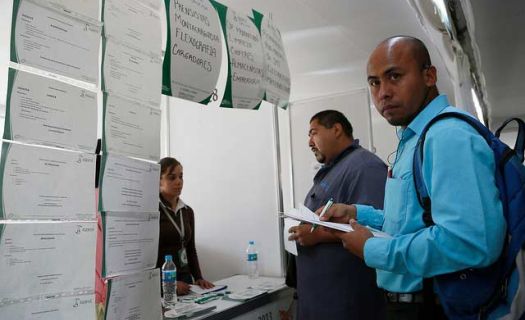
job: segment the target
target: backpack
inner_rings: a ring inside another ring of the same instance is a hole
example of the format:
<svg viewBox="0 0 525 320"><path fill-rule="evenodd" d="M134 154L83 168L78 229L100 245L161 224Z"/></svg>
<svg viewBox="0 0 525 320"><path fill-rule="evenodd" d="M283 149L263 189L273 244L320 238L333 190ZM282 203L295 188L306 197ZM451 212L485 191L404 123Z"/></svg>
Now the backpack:
<svg viewBox="0 0 525 320"><path fill-rule="evenodd" d="M423 220L427 227L433 225L431 214L431 200L423 180L422 168L423 164L423 146L428 129L436 122L444 118L454 117L462 120L474 127L487 142L494 153L496 165L496 182L503 208L503 212L507 227L507 231L504 248L500 256L494 264L484 268L472 268L433 277L433 288L447 316L451 319L485 319L489 318L514 319L525 319L525 168L523 164L525 144L525 122L517 118L508 119L493 135L481 122L469 115L457 112L445 112L437 116L426 125L416 145L413 161L413 177L418 200L424 211ZM514 150L510 148L498 138L502 130L510 121L516 121L519 126L518 135Z"/></svg>

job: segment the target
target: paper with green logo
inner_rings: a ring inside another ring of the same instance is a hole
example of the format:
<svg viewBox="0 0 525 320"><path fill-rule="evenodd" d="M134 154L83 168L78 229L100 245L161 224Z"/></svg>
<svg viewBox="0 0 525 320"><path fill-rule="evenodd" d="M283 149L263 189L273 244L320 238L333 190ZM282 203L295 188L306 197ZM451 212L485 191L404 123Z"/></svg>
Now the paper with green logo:
<svg viewBox="0 0 525 320"><path fill-rule="evenodd" d="M72 17L47 8L32 1L22 0L16 0L13 4L13 9L11 39L11 61L26 65L91 83L97 83L99 71L99 55L101 27Z"/></svg>
<svg viewBox="0 0 525 320"><path fill-rule="evenodd" d="M71 296L94 295L95 273L95 260L97 225L96 221L90 222L42 223L12 223L3 225L0 242L0 280L2 284L0 288L0 313L3 319L16 319L14 318L6 318L2 311L3 304L7 302L14 303L23 303L25 299L30 298L35 300L61 297L62 296Z"/></svg>
<svg viewBox="0 0 525 320"><path fill-rule="evenodd" d="M2 147L2 152L0 169L2 179L0 196L1 204L0 217L4 219L23 220L46 220L51 219L74 220L91 220L95 219L96 210L95 205L95 154L90 154L3 142Z"/></svg>
<svg viewBox="0 0 525 320"><path fill-rule="evenodd" d="M66 83L27 72L9 69L8 94L6 109L6 115L4 131L4 139L94 153L96 148L97 138L97 96L96 92L80 88Z"/></svg>

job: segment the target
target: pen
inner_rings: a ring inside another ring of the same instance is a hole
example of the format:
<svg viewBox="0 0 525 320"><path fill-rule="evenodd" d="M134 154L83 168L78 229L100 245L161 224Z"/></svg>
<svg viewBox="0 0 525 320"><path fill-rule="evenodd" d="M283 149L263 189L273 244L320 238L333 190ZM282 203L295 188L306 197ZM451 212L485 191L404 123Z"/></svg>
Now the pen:
<svg viewBox="0 0 525 320"><path fill-rule="evenodd" d="M333 204L334 202L332 198L330 198L326 204L321 212L319 217L322 217L326 212ZM316 224L313 224L311 229L310 232L313 232L317 226Z"/></svg>

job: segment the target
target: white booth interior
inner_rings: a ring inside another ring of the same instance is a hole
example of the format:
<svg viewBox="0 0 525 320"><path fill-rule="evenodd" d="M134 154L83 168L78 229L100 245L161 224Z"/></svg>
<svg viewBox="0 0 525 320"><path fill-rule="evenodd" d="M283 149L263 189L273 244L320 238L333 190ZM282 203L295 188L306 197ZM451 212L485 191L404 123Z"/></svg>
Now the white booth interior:
<svg viewBox="0 0 525 320"><path fill-rule="evenodd" d="M202 271L207 280L214 281L244 272L245 251L249 240L254 240L259 252L259 273L266 276L284 276L285 263L282 245L282 213L303 202L319 164L315 160L307 144L308 122L316 112L327 109L338 109L348 117L354 128L354 136L359 139L362 146L376 153L386 162L398 144L395 129L386 123L376 111L371 103L366 85L365 66L369 53L380 40L395 34L407 34L421 38L430 45L433 62L438 67L439 89L461 108L476 114L478 108L471 93L473 85L465 73L468 67L461 58L450 52L451 43L443 40L445 36L420 14L419 1L406 0L356 1L334 1L333 6L324 1L307 0L267 1L249 1L225 0L224 4L246 14L253 8L265 13L272 13L280 27L290 69L292 88L288 109L280 109L265 101L258 110L225 109L219 106L226 79L224 66L227 62L225 55L218 85L219 99L206 106L172 97L162 96L161 107L161 156L173 156L183 164L185 185L181 198L195 210L196 245ZM1 130L5 112L11 19L11 0L0 0L0 80ZM513 136L511 131L503 137L510 142ZM101 124L99 119L99 138L101 135ZM98 87L99 100L103 97ZM99 102L99 116L102 107Z"/></svg>

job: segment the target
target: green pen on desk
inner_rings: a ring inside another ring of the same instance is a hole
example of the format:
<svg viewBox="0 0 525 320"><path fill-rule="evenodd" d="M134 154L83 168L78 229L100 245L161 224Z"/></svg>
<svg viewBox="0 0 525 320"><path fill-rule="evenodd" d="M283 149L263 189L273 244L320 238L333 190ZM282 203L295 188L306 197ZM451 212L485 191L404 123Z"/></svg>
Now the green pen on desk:
<svg viewBox="0 0 525 320"><path fill-rule="evenodd" d="M334 202L332 198L330 198L326 204L321 212L319 217L322 217L326 212L333 204ZM316 228L318 226L317 224L313 224L310 230L310 232L313 232Z"/></svg>

